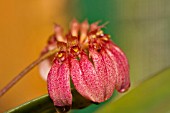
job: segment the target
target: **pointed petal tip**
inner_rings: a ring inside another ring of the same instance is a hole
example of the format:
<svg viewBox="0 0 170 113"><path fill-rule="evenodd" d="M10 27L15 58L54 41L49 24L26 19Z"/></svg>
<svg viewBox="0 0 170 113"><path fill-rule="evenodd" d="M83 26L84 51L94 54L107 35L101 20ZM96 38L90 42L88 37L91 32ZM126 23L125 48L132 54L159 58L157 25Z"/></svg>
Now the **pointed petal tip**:
<svg viewBox="0 0 170 113"><path fill-rule="evenodd" d="M91 24L92 25L97 25L102 21L100 20L97 21Z"/></svg>
<svg viewBox="0 0 170 113"><path fill-rule="evenodd" d="M61 32L62 28L60 25L56 24L54 24L54 29L56 33Z"/></svg>
<svg viewBox="0 0 170 113"><path fill-rule="evenodd" d="M84 20L81 24L81 30L86 31L88 30L89 26L88 20Z"/></svg>
<svg viewBox="0 0 170 113"><path fill-rule="evenodd" d="M101 28L98 24L102 21L98 21L93 23L90 25L90 31L100 30L99 29Z"/></svg>
<svg viewBox="0 0 170 113"><path fill-rule="evenodd" d="M55 23L54 24L54 28L60 26L59 24Z"/></svg>
<svg viewBox="0 0 170 113"><path fill-rule="evenodd" d="M71 22L78 22L76 18L73 18Z"/></svg>
<svg viewBox="0 0 170 113"><path fill-rule="evenodd" d="M81 23L84 24L88 24L88 20L86 19Z"/></svg>
<svg viewBox="0 0 170 113"><path fill-rule="evenodd" d="M79 25L79 21L78 23L77 19L74 18L71 22L71 27L77 25L75 26Z"/></svg>
<svg viewBox="0 0 170 113"><path fill-rule="evenodd" d="M79 22L75 19L73 19L70 25L70 28L72 36L76 36L77 37L78 36L79 26L80 28Z"/></svg>

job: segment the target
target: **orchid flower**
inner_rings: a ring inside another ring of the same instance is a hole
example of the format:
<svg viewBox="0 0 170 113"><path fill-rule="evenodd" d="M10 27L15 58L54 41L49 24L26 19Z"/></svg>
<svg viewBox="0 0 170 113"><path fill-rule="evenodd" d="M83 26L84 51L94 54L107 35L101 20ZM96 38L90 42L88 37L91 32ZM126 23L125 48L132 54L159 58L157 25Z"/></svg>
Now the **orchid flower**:
<svg viewBox="0 0 170 113"><path fill-rule="evenodd" d="M99 22L95 22L90 25L87 20L81 23L74 19L71 23L69 32L63 37L63 29L59 25L55 25L55 31L53 35L49 39L47 46L43 49L42 55L47 52L53 49L58 49L59 51L54 55L48 59L45 60L39 65L40 73L47 81L48 87L48 92L50 97L53 101L54 105L58 108L62 109L62 112L67 112L71 108L72 104L71 83L73 83L74 87L83 97L92 101L92 102L99 103L103 102L109 99L112 95L115 89L121 93L127 91L130 86L129 68L128 61L125 55L119 47L110 39L110 35L106 34L101 30L104 26L98 26Z"/></svg>

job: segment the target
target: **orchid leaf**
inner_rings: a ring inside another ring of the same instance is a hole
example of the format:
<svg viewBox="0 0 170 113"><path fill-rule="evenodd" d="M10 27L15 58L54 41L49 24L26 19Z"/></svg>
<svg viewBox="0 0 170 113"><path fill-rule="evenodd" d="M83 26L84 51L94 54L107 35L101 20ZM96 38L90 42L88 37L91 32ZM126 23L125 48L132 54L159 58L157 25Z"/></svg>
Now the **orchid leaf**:
<svg viewBox="0 0 170 113"><path fill-rule="evenodd" d="M169 68L153 76L146 80L145 80L137 86L128 92L128 93L121 97L116 100L114 100L98 110L96 113L166 113L170 112L170 89L169 91L170 85L170 68Z"/></svg>
<svg viewBox="0 0 170 113"><path fill-rule="evenodd" d="M39 97L23 104L17 107L6 112L7 113L30 113L34 112L39 113L55 113L56 111L52 101L48 95L46 93L46 95ZM72 89L73 99L72 105L72 109L79 109L89 106L91 103L92 102L84 98L74 89Z"/></svg>

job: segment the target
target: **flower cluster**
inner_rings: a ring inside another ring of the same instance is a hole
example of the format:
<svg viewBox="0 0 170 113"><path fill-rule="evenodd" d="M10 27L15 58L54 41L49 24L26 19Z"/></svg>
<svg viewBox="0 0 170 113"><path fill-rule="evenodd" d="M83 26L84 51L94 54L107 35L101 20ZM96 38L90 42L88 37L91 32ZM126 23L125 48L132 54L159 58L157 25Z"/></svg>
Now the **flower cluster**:
<svg viewBox="0 0 170 113"><path fill-rule="evenodd" d="M115 88L119 92L124 92L129 89L130 83L129 72L129 68L127 59L125 55L119 47L111 41L110 35L104 34L101 28L105 26L98 26L99 21L89 25L87 20L79 24L76 19L71 22L69 33L63 36L63 29L59 25L55 25L55 33L50 37L47 45L41 54L43 54L53 49L57 49L59 50L55 55L48 59L47 59L40 64L40 72L43 76L48 74L47 80L48 88L48 92L50 97L53 101L55 106L60 108L65 108L64 111L69 110L72 105L72 99L71 88L70 84L71 80L74 85L75 89L84 97L96 103L100 103L110 98L112 95ZM53 61L53 63L50 62Z"/></svg>

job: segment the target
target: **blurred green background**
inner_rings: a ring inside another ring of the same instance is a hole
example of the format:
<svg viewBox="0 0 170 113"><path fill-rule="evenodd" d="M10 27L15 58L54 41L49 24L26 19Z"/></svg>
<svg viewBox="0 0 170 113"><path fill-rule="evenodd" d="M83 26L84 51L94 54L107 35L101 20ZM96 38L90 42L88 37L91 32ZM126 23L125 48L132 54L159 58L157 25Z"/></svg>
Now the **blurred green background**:
<svg viewBox="0 0 170 113"><path fill-rule="evenodd" d="M4 87L12 78L31 62L38 57L40 52L45 44L48 37L53 31L53 23L55 22L64 27L66 32L68 29L69 23L73 18L77 18L81 23L85 18L91 23L99 20L103 21L101 23L109 22L104 31L112 36L112 40L123 50L129 59L131 82L131 89L149 77L169 67L170 67L170 0L93 0L51 0L31 0L27 1L17 0L8 0L10 1L0 0L0 7L0 49L1 53L0 58L0 89ZM93 105L85 109L71 111L75 113L94 112L98 109L102 111L104 109L111 113L115 110L118 113L132 112L137 113L156 113L154 112L162 113L166 113L170 112L170 97L167 96L170 92L168 88L170 85L169 81L170 79L170 72L166 71L159 77L154 78L148 83L143 83L143 88L135 89L136 93L132 91L127 92L127 98L125 94L124 100L119 100L114 103L117 93L114 94L113 98L114 99L100 105ZM46 86L46 82L42 80L38 72L37 68L32 71L0 99L0 112L3 112L27 101L47 93ZM154 110L146 111L149 109L159 108L163 110L165 106L165 111ZM134 111L130 105L140 105ZM148 104L151 101L155 103ZM143 98L141 100L135 98ZM139 103L143 100L143 104ZM132 110L125 110L130 109Z"/></svg>

